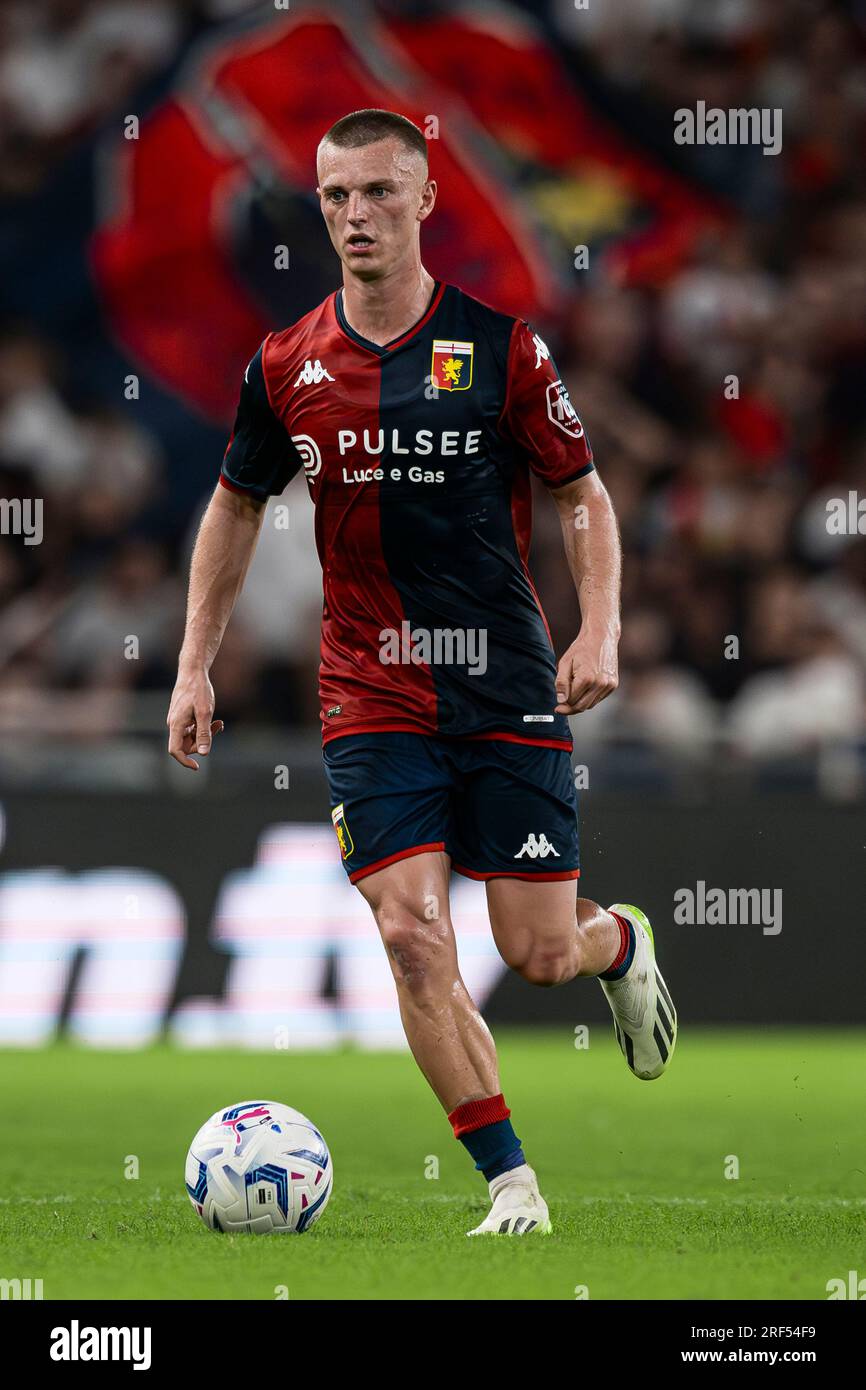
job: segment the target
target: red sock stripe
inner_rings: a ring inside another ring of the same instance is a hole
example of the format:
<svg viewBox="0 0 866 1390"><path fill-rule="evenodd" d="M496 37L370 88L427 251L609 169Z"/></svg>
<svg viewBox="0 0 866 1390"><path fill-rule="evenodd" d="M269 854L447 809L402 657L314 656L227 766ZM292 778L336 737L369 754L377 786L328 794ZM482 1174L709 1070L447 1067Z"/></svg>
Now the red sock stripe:
<svg viewBox="0 0 866 1390"><path fill-rule="evenodd" d="M629 924L622 916L614 912L610 912L610 914L618 924L621 934L621 938L620 947L615 958L607 968L607 972L618 968L624 963L630 940Z"/></svg>
<svg viewBox="0 0 866 1390"><path fill-rule="evenodd" d="M504 1097L501 1093L495 1096L469 1101L459 1106L447 1116L452 1125L455 1138L459 1139L462 1135L508 1118L511 1112L505 1103Z"/></svg>

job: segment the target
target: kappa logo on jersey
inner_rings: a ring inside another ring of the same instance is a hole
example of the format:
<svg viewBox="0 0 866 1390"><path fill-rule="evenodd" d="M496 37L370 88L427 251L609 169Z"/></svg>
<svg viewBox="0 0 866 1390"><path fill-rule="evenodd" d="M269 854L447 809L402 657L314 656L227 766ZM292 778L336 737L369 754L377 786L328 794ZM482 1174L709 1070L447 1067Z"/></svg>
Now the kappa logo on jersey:
<svg viewBox="0 0 866 1390"><path fill-rule="evenodd" d="M439 390L468 390L472 382L474 343L454 341L434 340L431 369L431 381Z"/></svg>
<svg viewBox="0 0 866 1390"><path fill-rule="evenodd" d="M340 803L332 812L332 820L339 844L342 859L347 860L354 851L354 845L345 819L344 804Z"/></svg>
<svg viewBox="0 0 866 1390"><path fill-rule="evenodd" d="M548 360L550 356L549 350L540 336L537 333L533 335L532 341L536 351L535 370L539 368L542 362Z"/></svg>
<svg viewBox="0 0 866 1390"><path fill-rule="evenodd" d="M547 400L547 413L550 420L572 438L580 438L584 432L583 426L571 403L567 389L560 378L548 385L546 392Z"/></svg>
<svg viewBox="0 0 866 1390"><path fill-rule="evenodd" d="M534 832L529 834L528 838L519 852L513 856L514 860L526 857L534 859L547 857L551 854L555 857L560 857L559 853L549 841L544 833L537 837Z"/></svg>
<svg viewBox="0 0 866 1390"><path fill-rule="evenodd" d="M330 374L322 365L318 358L313 362L307 359L293 386L318 384L325 380L333 382L334 378Z"/></svg>
<svg viewBox="0 0 866 1390"><path fill-rule="evenodd" d="M318 446L311 436L304 434L291 436L291 440L301 457L307 478L312 479L320 472L322 465L322 457Z"/></svg>

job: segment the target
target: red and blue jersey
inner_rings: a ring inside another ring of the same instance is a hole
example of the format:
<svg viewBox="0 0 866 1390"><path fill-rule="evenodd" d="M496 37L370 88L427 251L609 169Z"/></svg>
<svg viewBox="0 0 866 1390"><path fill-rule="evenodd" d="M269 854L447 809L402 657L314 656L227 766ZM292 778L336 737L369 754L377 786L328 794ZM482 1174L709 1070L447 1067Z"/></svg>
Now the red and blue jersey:
<svg viewBox="0 0 866 1390"><path fill-rule="evenodd" d="M315 508L315 533L324 586L320 678L321 716L325 742L345 734L394 730L466 738L492 738L571 748L567 719L555 713L555 657L527 563L531 532L531 471L554 490L593 470L590 444L545 344L525 321L496 311L449 284L436 283L430 304L416 325L383 347L364 339L347 324L340 289L291 327L268 336L246 369L234 428L219 475L224 487L262 499L279 493L302 467Z"/></svg>

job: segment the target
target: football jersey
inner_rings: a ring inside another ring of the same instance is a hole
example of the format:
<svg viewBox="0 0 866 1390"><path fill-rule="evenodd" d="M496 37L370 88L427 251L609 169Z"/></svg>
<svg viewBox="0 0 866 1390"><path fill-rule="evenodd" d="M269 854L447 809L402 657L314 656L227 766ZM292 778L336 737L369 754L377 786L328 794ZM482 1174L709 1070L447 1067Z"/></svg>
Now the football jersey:
<svg viewBox="0 0 866 1390"><path fill-rule="evenodd" d="M315 537L323 575L320 689L323 738L389 729L463 738L499 738L571 748L567 718L554 712L556 663L547 626L527 565L531 531L531 471L554 490L593 470L590 444L546 345L525 321L496 311L451 285L437 281L428 308L415 325L382 347L362 337L346 322L340 289L291 327L267 337L246 369L234 428L223 459L220 483L261 500L278 494L302 467L315 509Z"/></svg>

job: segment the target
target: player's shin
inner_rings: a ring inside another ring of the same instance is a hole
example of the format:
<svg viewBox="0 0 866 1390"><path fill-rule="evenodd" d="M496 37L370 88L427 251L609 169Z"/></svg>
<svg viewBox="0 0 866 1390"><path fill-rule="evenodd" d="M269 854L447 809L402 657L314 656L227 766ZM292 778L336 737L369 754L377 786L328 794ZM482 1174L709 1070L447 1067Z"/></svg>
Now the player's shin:
<svg viewBox="0 0 866 1390"><path fill-rule="evenodd" d="M619 919L593 901L578 897L576 923L579 965L577 975L584 977L598 977L622 966L630 949L633 953L633 935L630 943L626 928Z"/></svg>

